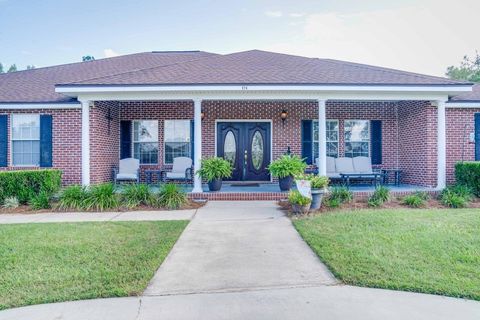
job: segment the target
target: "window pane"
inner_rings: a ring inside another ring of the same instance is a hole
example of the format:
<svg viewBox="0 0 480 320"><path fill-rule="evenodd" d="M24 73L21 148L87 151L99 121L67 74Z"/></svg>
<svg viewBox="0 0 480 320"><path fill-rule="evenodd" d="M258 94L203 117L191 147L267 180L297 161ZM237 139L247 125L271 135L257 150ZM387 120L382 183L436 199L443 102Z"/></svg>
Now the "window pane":
<svg viewBox="0 0 480 320"><path fill-rule="evenodd" d="M134 121L134 142L158 142L158 121L154 120L142 120L140 121Z"/></svg>
<svg viewBox="0 0 480 320"><path fill-rule="evenodd" d="M173 159L177 157L191 157L190 130L190 120L166 120L165 122L164 145L165 143L165 163L173 163Z"/></svg>
<svg viewBox="0 0 480 320"><path fill-rule="evenodd" d="M369 125L369 120L345 120L345 156L348 157L369 156L369 142L370 138Z"/></svg>
<svg viewBox="0 0 480 320"><path fill-rule="evenodd" d="M338 120L326 120L326 130L327 152L327 156L338 157L338 139L339 135L338 128L339 130L338 124ZM319 145L318 140L319 134L318 125L318 121L313 121L313 154L315 160L319 155Z"/></svg>
<svg viewBox="0 0 480 320"><path fill-rule="evenodd" d="M40 116L37 114L13 114L12 117L12 140L35 140L39 139L40 134L39 136Z"/></svg>
<svg viewBox="0 0 480 320"><path fill-rule="evenodd" d="M13 165L20 166L39 166L39 141L18 140L16 141L12 141L12 157Z"/></svg>

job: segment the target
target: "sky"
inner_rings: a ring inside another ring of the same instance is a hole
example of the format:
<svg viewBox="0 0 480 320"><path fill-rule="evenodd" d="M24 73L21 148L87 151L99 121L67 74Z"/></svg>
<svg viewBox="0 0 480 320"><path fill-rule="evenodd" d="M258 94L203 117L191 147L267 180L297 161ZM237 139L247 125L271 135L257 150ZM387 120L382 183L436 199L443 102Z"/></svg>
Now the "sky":
<svg viewBox="0 0 480 320"><path fill-rule="evenodd" d="M258 49L313 57L343 60L381 66L427 74L443 76L448 65L458 65L464 55L473 55L480 47L480 37L478 29L480 0L395 0L372 1L344 0L275 0L210 1L204 0L160 0L130 1L84 0L80 1L62 0L0 0L0 62L7 66L15 62L21 70L30 65L40 67L80 61L83 55L93 55L96 59L144 51L201 50L223 54L254 49Z"/></svg>

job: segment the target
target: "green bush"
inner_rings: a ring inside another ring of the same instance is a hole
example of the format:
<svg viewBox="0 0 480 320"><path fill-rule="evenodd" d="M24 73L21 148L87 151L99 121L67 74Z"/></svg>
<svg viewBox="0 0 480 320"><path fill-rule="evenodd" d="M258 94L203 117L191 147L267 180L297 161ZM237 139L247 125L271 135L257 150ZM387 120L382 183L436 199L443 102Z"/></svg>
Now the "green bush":
<svg viewBox="0 0 480 320"><path fill-rule="evenodd" d="M213 157L206 159L202 159L201 164L201 169L197 172L202 178L208 182L219 179L227 178L231 176L232 172L232 166L230 162L222 158L218 157Z"/></svg>
<svg viewBox="0 0 480 320"><path fill-rule="evenodd" d="M295 176L303 173L307 165L301 158L295 155L284 155L279 158L271 163L268 167L268 169L273 177L284 178L290 176Z"/></svg>
<svg viewBox="0 0 480 320"><path fill-rule="evenodd" d="M29 170L7 171L0 172L0 199L3 203L3 200L9 197L17 197L20 203L25 204L29 202L29 200L43 191L49 195L53 194L59 190L61 185L61 177L62 173L60 170L48 169L46 170Z"/></svg>
<svg viewBox="0 0 480 320"><path fill-rule="evenodd" d="M427 201L429 197L427 193L418 191L414 193L406 196L402 199L402 203L413 208L417 208L425 206L426 202Z"/></svg>
<svg viewBox="0 0 480 320"><path fill-rule="evenodd" d="M3 203L2 207L6 209L14 209L18 207L19 207L19 202L17 197L7 197L9 198L5 198Z"/></svg>
<svg viewBox="0 0 480 320"><path fill-rule="evenodd" d="M148 205L152 204L153 199L153 195L148 186L144 184L129 184L121 193L121 204L128 208L132 208L136 207L140 205Z"/></svg>
<svg viewBox="0 0 480 320"><path fill-rule="evenodd" d="M112 183L105 183L91 186L83 203L83 207L88 210L104 211L108 209L113 209L118 207L119 203L115 189Z"/></svg>
<svg viewBox="0 0 480 320"><path fill-rule="evenodd" d="M58 208L65 210L71 209L78 210L84 209L86 199L88 194L86 190L83 186L77 185L72 185L65 188L61 193L59 199Z"/></svg>
<svg viewBox="0 0 480 320"><path fill-rule="evenodd" d="M310 181L311 187L313 189L323 189L327 187L330 181L328 177L312 174L302 174L304 173L295 176L296 181L297 180L305 180Z"/></svg>
<svg viewBox="0 0 480 320"><path fill-rule="evenodd" d="M180 189L178 185L171 183L163 185L159 193L158 198L158 205L172 210L177 209L187 203L187 197L185 193Z"/></svg>
<svg viewBox="0 0 480 320"><path fill-rule="evenodd" d="M339 187L335 187L330 190L330 192L326 198L325 196L324 204L328 207L334 208L339 206L344 203L349 202L353 200L353 195L352 191L347 188L349 187L343 186Z"/></svg>
<svg viewBox="0 0 480 320"><path fill-rule="evenodd" d="M29 200L29 204L32 209L36 210L45 209L49 209L51 208L50 199L50 195L45 191L41 191L40 193L34 196Z"/></svg>
<svg viewBox="0 0 480 320"><path fill-rule="evenodd" d="M387 187L383 186L378 186L377 188L376 186L374 193L369 197L367 202L370 207L378 207L385 203L385 202L389 201L390 197L390 191Z"/></svg>
<svg viewBox="0 0 480 320"><path fill-rule="evenodd" d="M471 190L475 196L480 197L480 162L479 161L475 162L460 162L456 163L455 168L455 175L457 185L462 185L467 187L471 189Z"/></svg>
<svg viewBox="0 0 480 320"><path fill-rule="evenodd" d="M451 208L463 208L467 206L470 199L468 193L465 193L465 189L459 188L455 186L451 186L442 190L440 196L440 200L442 203L444 205Z"/></svg>
<svg viewBox="0 0 480 320"><path fill-rule="evenodd" d="M291 190L289 193L288 198L289 203L293 205L296 205L305 206L311 203L311 199L302 195L299 191L295 190Z"/></svg>

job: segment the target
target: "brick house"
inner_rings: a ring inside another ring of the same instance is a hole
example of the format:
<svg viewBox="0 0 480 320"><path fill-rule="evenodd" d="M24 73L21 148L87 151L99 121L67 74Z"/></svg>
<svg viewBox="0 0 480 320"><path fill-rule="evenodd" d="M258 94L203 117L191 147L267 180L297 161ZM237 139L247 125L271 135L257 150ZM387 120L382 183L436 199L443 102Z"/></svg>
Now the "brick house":
<svg viewBox="0 0 480 320"><path fill-rule="evenodd" d="M239 166L234 174L234 180L271 181L265 166L271 161L288 151L303 156L311 166L319 159L319 173L326 173L326 156L370 156L376 168L401 168L404 173L403 182L421 186L440 188L454 181L453 168L457 160L480 160L480 86L472 88L472 84L448 79L334 60L302 57L255 50L224 55L196 51L182 52L148 52L92 61L35 69L0 75L0 170L46 167L60 168L63 172L64 184L91 184L112 180L112 170L123 157L135 157L141 160L141 170L169 166L175 156L191 156L197 169L201 158L215 155L231 157ZM196 177L193 190L201 192L201 181ZM251 149L253 139L257 150Z"/></svg>

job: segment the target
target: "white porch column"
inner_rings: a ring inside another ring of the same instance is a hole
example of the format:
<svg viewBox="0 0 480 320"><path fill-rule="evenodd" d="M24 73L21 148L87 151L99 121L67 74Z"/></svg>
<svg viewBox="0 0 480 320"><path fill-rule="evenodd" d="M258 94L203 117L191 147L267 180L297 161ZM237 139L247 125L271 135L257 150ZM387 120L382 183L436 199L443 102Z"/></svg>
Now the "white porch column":
<svg viewBox="0 0 480 320"><path fill-rule="evenodd" d="M437 104L437 188L441 189L445 188L446 184L446 122L445 101L440 100L436 102Z"/></svg>
<svg viewBox="0 0 480 320"><path fill-rule="evenodd" d="M90 186L90 134L89 115L90 101L86 100L81 100L82 112L82 126L81 135L82 139L81 156L82 161L81 164L82 171L81 169L82 186Z"/></svg>
<svg viewBox="0 0 480 320"><path fill-rule="evenodd" d="M193 99L194 107L194 158L193 156L194 162L194 173L195 171L194 180L194 184L192 192L203 192L202 187L202 182L200 176L196 172L200 169L201 165L202 153L202 143L201 120L201 105L202 99Z"/></svg>
<svg viewBox="0 0 480 320"><path fill-rule="evenodd" d="M326 100L318 100L318 119L319 141L319 163L318 174L325 176L327 173L326 156L327 152L326 141Z"/></svg>

